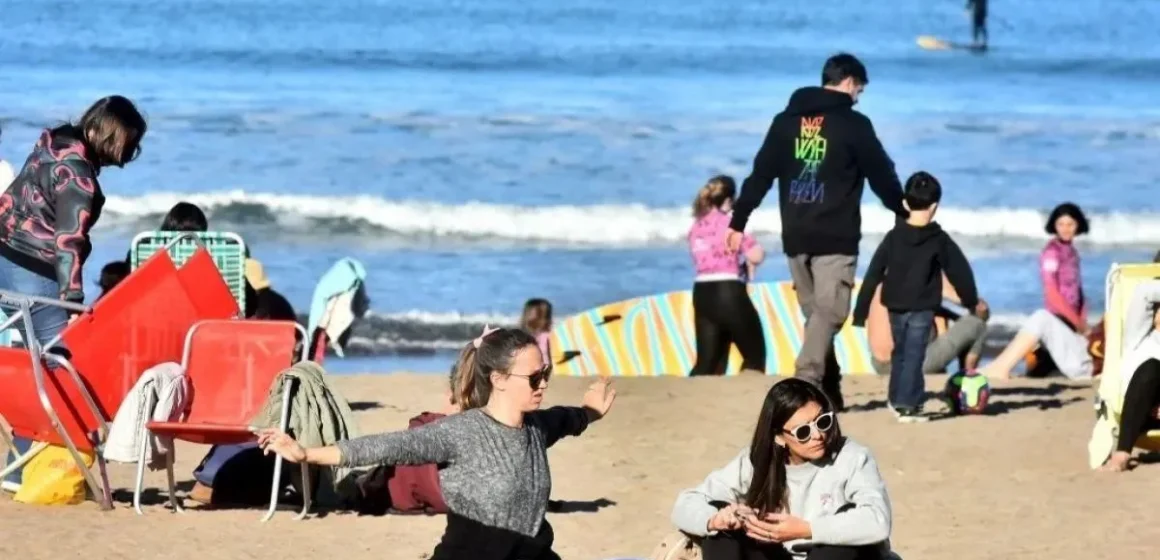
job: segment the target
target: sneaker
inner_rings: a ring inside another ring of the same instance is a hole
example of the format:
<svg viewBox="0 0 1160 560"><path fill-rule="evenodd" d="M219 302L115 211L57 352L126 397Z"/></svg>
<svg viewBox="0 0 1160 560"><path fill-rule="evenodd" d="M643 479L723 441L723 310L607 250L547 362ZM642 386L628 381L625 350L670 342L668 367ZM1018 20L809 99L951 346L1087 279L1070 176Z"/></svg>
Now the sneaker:
<svg viewBox="0 0 1160 560"><path fill-rule="evenodd" d="M915 423L928 422L930 418L922 414L921 408L897 407L899 408L891 407L894 412L896 419L901 423Z"/></svg>

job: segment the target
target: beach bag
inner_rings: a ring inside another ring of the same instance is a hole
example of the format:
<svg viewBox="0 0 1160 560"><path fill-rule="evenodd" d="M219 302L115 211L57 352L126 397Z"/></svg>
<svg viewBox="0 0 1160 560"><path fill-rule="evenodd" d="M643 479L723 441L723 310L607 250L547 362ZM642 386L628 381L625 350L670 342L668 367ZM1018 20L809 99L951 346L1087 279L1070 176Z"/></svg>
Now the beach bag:
<svg viewBox="0 0 1160 560"><path fill-rule="evenodd" d="M657 546L649 557L649 560L701 560L702 556L699 541L681 532L675 532L666 536Z"/></svg>
<svg viewBox="0 0 1160 560"><path fill-rule="evenodd" d="M47 505L73 505L83 503L86 497L85 480L72 455L66 448L53 445L47 447L31 459L23 468L22 482L19 489L15 494L13 500L21 503ZM83 452L79 452L86 467L91 467L95 457Z"/></svg>

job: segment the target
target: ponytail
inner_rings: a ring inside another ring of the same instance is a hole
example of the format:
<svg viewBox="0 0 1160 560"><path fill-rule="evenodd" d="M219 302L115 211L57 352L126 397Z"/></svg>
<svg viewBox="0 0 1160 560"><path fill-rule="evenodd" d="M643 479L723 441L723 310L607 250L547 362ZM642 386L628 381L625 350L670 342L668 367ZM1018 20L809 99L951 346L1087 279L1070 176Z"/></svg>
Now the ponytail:
<svg viewBox="0 0 1160 560"><path fill-rule="evenodd" d="M486 397L481 404L477 401L474 394L476 383L476 374L475 370L477 359L477 351L473 344L468 343L460 353L451 382L453 402L459 406L462 411L478 407L486 404Z"/></svg>
<svg viewBox="0 0 1160 560"><path fill-rule="evenodd" d="M462 411L487 406L492 388L491 377L492 372L509 373L516 352L524 347L536 346L536 340L528 333L520 329L496 329L487 331L477 339L466 344L461 351L451 374L450 383L453 403L458 404Z"/></svg>
<svg viewBox="0 0 1160 560"><path fill-rule="evenodd" d="M710 179L698 192L693 202L692 207L694 218L702 218L712 210L718 208L726 202L733 200L736 194L736 184L733 178L727 175L719 175Z"/></svg>

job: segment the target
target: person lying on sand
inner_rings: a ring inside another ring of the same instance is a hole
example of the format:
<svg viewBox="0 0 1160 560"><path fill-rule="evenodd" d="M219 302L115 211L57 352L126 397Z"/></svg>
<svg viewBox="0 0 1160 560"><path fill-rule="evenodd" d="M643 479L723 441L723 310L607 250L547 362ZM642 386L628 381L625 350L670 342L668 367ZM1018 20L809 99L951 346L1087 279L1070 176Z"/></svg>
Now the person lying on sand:
<svg viewBox="0 0 1160 560"><path fill-rule="evenodd" d="M450 510L446 531L430 560L559 560L552 550L553 532L545 517L551 483L546 449L564 437L579 435L608 412L617 396L606 378L591 385L585 395L581 407L555 407L538 411L548 384L549 370L545 368L534 336L518 329L485 329L484 333L466 346L459 356L464 411L419 428L357 438L326 447L306 449L289 436L276 430L262 430L258 443L266 453L276 453L291 462L333 466L395 465L433 463L446 465L439 473L439 483Z"/></svg>
<svg viewBox="0 0 1160 560"><path fill-rule="evenodd" d="M778 559L783 560L874 560L890 557L891 503L871 450L843 436L834 407L822 391L805 380L790 378L774 384L766 396L751 444L722 468L713 472L698 486L680 493L673 508L672 521L680 531L702 538L702 556L704 560Z"/></svg>
<svg viewBox="0 0 1160 560"><path fill-rule="evenodd" d="M1102 467L1103 471L1120 472L1130 469L1132 460L1131 453L1137 440L1150 426L1154 428L1160 427L1160 329L1160 280L1149 280L1139 284L1134 291L1124 319L1124 358L1121 368L1121 389L1123 393L1123 403L1116 449Z"/></svg>

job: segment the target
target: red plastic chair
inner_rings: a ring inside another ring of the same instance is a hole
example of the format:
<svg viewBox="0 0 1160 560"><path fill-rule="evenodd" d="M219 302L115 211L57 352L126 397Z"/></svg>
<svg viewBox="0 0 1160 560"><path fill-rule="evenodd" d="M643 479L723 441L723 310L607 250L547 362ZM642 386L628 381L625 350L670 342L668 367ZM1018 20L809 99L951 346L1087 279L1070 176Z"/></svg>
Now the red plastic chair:
<svg viewBox="0 0 1160 560"><path fill-rule="evenodd" d="M28 320L23 322L23 335L27 349L0 348L0 415L6 419L14 435L40 442L0 472L0 477L22 466L49 443L68 447L94 496L101 496L102 509L113 508L102 449L108 430L107 425L134 384L147 369L163 362L180 361L186 331L199 320L237 316L237 305L207 252L201 250L179 270L164 252L158 253L90 308L59 301L0 291L0 305L17 311L0 326L7 329L29 315L35 306L50 305L84 312L63 330L61 337L71 354L70 360L42 350ZM102 479L102 486L80 458L79 451L95 454ZM0 435L12 449L11 437L0 429Z"/></svg>
<svg viewBox="0 0 1160 560"><path fill-rule="evenodd" d="M271 387L281 373L292 365L296 346L295 329L306 335L302 326L293 321L215 320L196 323L189 331L186 341L183 362L185 374L191 390L190 406L184 419L177 422L147 422L143 427L133 507L142 515L140 505L147 451L146 443L150 434L201 444L218 445L245 443L256 439L251 420L264 406ZM282 465L282 458L275 459L275 469L269 509L261 521L269 521L277 508ZM178 513L183 511L177 500L173 474L174 452L171 446L166 461L170 504ZM280 426L282 431L288 430L292 385L284 388ZM303 509L296 519L305 518L310 506L310 492L305 492ZM303 488L309 488L308 466L302 464ZM301 359L305 359L306 348L303 347Z"/></svg>

